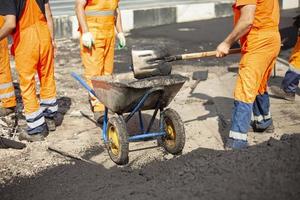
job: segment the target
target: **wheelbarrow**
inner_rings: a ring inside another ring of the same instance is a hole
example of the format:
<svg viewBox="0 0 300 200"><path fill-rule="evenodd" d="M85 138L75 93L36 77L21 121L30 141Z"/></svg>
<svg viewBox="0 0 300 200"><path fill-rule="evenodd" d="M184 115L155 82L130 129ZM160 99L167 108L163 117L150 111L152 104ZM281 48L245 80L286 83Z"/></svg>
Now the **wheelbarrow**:
<svg viewBox="0 0 300 200"><path fill-rule="evenodd" d="M113 76L103 76L92 79L94 90L89 87L79 75L72 73L73 77L80 82L82 86L86 89L100 101L104 104L105 109L102 132L102 138L107 149L111 160L120 165L128 164L129 158L129 143L132 142L157 139L158 143L168 152L175 155L181 153L185 144L185 130L184 125L179 115L174 109L166 108L176 95L188 78L179 75L159 76L137 80L133 78L116 78ZM140 133L129 134L127 124L137 112L138 116ZM144 110L154 110L152 117L146 126L142 116ZM153 131L153 125L158 114L159 111L159 126L158 130ZM109 111L113 114L109 116Z"/></svg>

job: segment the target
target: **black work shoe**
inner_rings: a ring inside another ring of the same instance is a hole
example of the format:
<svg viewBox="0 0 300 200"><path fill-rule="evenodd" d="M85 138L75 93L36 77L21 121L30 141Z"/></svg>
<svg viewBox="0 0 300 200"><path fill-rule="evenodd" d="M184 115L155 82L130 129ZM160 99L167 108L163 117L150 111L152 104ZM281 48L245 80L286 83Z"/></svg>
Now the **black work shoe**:
<svg viewBox="0 0 300 200"><path fill-rule="evenodd" d="M274 96L275 95L277 97L290 101L295 101L295 93L291 93L285 92L282 88L274 86L272 86L271 85L270 90Z"/></svg>
<svg viewBox="0 0 300 200"><path fill-rule="evenodd" d="M48 130L51 131L55 131L56 129L56 123L54 118L47 118L46 116L45 120L48 127Z"/></svg>
<svg viewBox="0 0 300 200"><path fill-rule="evenodd" d="M96 111L98 112L94 112L94 117L95 121L99 124L103 124L104 118L104 113L106 112L102 111Z"/></svg>
<svg viewBox="0 0 300 200"><path fill-rule="evenodd" d="M264 129L260 128L259 128L257 124L253 124L249 129L248 132L264 133L274 133L275 129L274 124L273 126L273 121L268 127Z"/></svg>
<svg viewBox="0 0 300 200"><path fill-rule="evenodd" d="M0 117L4 117L15 112L15 107L3 108L5 107L0 107Z"/></svg>

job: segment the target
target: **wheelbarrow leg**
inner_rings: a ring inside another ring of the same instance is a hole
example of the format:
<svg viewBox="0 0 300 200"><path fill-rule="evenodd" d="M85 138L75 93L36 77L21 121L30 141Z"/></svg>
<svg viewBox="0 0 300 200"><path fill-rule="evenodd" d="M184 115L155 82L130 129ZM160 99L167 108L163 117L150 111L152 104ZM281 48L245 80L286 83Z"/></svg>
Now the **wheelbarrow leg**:
<svg viewBox="0 0 300 200"><path fill-rule="evenodd" d="M103 126L102 137L104 141L104 143L105 143L109 142L107 140L107 135L108 121L108 109L109 108L105 107L104 117Z"/></svg>
<svg viewBox="0 0 300 200"><path fill-rule="evenodd" d="M145 133L144 125L143 121L142 114L141 110L138 111L139 116L140 128L142 133Z"/></svg>

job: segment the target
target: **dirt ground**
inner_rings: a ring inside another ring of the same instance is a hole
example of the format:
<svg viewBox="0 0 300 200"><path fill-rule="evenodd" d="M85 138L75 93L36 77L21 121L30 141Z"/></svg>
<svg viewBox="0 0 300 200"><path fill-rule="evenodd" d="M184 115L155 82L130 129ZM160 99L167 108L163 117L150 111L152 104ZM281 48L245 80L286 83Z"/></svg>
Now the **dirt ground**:
<svg viewBox="0 0 300 200"><path fill-rule="evenodd" d="M73 199L219 199L300 199L300 130L299 95L295 103L291 103L271 97L271 106L275 128L275 133L269 134L249 133L250 148L240 151L225 151L223 147L227 137L230 126L230 117L233 100L232 95L236 76L237 58L221 61L214 65L206 66L206 60L197 63L183 62L174 65L174 73L179 73L191 78L195 71L208 72L207 80L198 82L191 79L185 84L169 107L178 111L185 125L186 135L186 144L182 155L174 156L168 154L153 141L142 142L130 144L130 160L127 166L116 166L110 159L101 141L101 129L93 122L87 99L87 92L70 76L71 72L83 74L77 41L67 40L58 41L59 50L56 60L56 75L59 104L59 116L56 122L60 125L55 132L51 133L44 142L26 143L27 147L22 150L0 149L0 192L1 200L12 199ZM129 71L130 63L129 49L116 52L117 73ZM14 120L11 116L0 120L0 126L1 135L7 137ZM277 63L277 77L271 79L270 85L279 85L287 68ZM49 151L49 147L57 149L84 159L84 161L74 159ZM137 121L133 119L128 128L129 132L137 132ZM160 43L172 44L173 50L180 46L174 41L168 41L157 39ZM151 112L145 112L144 119L149 120ZM135 39L136 43L146 42L141 40ZM129 38L129 46L134 44ZM24 120L20 120L20 124L24 124Z"/></svg>

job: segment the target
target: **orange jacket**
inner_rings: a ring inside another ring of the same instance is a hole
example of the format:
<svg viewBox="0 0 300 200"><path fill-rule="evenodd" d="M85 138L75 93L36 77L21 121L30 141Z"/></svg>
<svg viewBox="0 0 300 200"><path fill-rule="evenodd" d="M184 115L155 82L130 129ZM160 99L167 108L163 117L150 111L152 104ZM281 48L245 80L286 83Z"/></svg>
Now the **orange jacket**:
<svg viewBox="0 0 300 200"><path fill-rule="evenodd" d="M241 44L242 46L247 39L247 36L253 33L254 34L258 31L262 31L266 30L271 31L278 31L279 22L280 16L280 12L279 5L277 0L236 0L235 4L233 5L234 17L234 23L236 24L240 17L240 7L246 5L256 5L255 17L254 18L253 24L249 32L241 38Z"/></svg>

